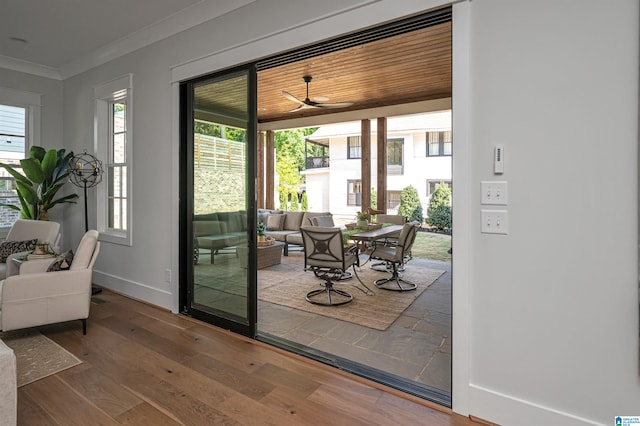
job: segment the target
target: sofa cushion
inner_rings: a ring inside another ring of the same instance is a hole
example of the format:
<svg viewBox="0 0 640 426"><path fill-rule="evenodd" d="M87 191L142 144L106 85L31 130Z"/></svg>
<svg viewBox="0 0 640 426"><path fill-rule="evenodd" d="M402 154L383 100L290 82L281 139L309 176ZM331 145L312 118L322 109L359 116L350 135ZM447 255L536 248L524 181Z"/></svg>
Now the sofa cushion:
<svg viewBox="0 0 640 426"><path fill-rule="evenodd" d="M286 216L284 224L283 230L298 231L302 225L305 212L286 212Z"/></svg>
<svg viewBox="0 0 640 426"><path fill-rule="evenodd" d="M34 239L21 241L5 241L0 244L0 263L6 263L7 257L12 254L17 253L33 250L38 242L38 238Z"/></svg>
<svg viewBox="0 0 640 426"><path fill-rule="evenodd" d="M269 231L282 231L286 219L286 215L282 214L271 214L267 216L266 229Z"/></svg>
<svg viewBox="0 0 640 426"><path fill-rule="evenodd" d="M290 244L300 245L301 246L303 245L303 241L302 236L300 232L296 233L294 233L286 235L286 242Z"/></svg>
<svg viewBox="0 0 640 426"><path fill-rule="evenodd" d="M193 232L196 237L214 235L222 235L227 233L227 228L225 223L223 222L212 220L197 220L193 222Z"/></svg>
<svg viewBox="0 0 640 426"><path fill-rule="evenodd" d="M295 232L297 231L265 231L265 236L273 238L277 241L285 242L288 235L297 233Z"/></svg>

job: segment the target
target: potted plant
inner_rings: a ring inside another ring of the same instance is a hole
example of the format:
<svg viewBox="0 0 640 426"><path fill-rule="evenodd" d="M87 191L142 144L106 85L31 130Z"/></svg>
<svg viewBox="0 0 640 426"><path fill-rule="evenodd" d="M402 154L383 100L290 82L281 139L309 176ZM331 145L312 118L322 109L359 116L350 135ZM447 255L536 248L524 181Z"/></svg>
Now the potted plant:
<svg viewBox="0 0 640 426"><path fill-rule="evenodd" d="M257 225L257 229L258 241L263 241L265 240L264 231L266 230L266 226L263 222L259 222Z"/></svg>
<svg viewBox="0 0 640 426"><path fill-rule="evenodd" d="M355 224L359 227L366 227L368 224L368 214L365 212L360 211L356 215L357 220Z"/></svg>
<svg viewBox="0 0 640 426"><path fill-rule="evenodd" d="M15 179L20 207L12 204L0 204L0 206L5 206L20 211L22 219L43 220L48 220L48 211L57 204L64 203L75 203L78 197L76 193L56 198L58 192L68 180L69 172L68 168L70 161L74 154L70 152L66 154L64 149L57 150L53 149L46 151L43 147L33 146L29 152L29 157L19 161L23 174L16 170L11 164L0 163L1 167L5 168Z"/></svg>

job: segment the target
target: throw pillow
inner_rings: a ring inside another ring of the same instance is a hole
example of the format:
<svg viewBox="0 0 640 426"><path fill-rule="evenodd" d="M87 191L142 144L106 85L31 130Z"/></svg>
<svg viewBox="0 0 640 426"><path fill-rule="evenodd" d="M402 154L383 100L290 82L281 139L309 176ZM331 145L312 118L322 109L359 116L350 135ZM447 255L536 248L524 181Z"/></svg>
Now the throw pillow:
<svg viewBox="0 0 640 426"><path fill-rule="evenodd" d="M313 226L326 227L335 227L335 225L332 216L328 215L326 216L316 216L311 218L310 220Z"/></svg>
<svg viewBox="0 0 640 426"><path fill-rule="evenodd" d="M282 231L286 215L282 214L270 214L267 218L266 227L268 231Z"/></svg>
<svg viewBox="0 0 640 426"><path fill-rule="evenodd" d="M5 241L0 244L0 263L6 263L7 257L15 253L30 251L34 249L38 241L36 238L31 240L19 241Z"/></svg>
<svg viewBox="0 0 640 426"><path fill-rule="evenodd" d="M66 251L68 252L63 253L57 257L55 261L49 266L46 272L51 272L65 270L69 269L73 260L73 250Z"/></svg>

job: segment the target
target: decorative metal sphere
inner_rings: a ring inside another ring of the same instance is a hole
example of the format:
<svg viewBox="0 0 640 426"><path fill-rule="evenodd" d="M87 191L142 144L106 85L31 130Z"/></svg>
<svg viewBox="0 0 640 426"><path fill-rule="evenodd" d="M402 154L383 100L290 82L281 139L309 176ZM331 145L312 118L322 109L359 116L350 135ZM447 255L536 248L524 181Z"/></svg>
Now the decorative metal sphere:
<svg viewBox="0 0 640 426"><path fill-rule="evenodd" d="M69 180L75 185L79 187L91 188L99 184L102 179L103 169L102 162L92 155L85 152L75 156L73 156L69 164Z"/></svg>

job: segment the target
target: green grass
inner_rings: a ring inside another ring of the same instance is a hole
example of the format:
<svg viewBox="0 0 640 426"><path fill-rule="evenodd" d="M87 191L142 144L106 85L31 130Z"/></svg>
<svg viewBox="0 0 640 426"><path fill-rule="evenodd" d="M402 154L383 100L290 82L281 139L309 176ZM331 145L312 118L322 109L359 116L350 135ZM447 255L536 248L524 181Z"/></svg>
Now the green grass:
<svg viewBox="0 0 640 426"><path fill-rule="evenodd" d="M447 253L451 245L451 236L429 232L418 232L412 250L413 257L418 258L424 258L451 262L451 254Z"/></svg>

